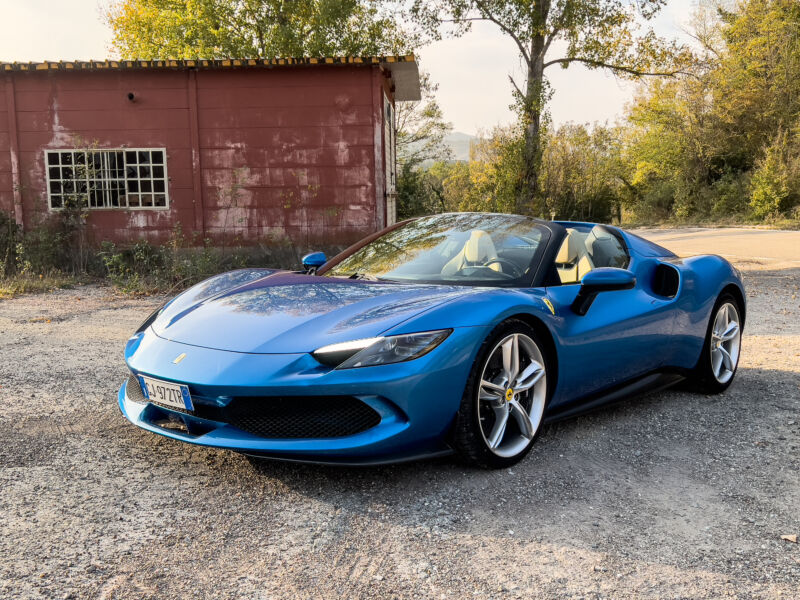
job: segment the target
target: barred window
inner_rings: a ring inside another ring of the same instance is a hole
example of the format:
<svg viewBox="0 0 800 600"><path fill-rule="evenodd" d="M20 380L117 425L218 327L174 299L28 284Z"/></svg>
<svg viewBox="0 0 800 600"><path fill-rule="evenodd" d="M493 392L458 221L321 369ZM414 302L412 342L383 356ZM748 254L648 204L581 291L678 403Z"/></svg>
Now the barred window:
<svg viewBox="0 0 800 600"><path fill-rule="evenodd" d="M82 205L90 209L152 209L167 208L169 205L165 149L125 149L45 150L49 204L51 209L60 209L67 205Z"/></svg>

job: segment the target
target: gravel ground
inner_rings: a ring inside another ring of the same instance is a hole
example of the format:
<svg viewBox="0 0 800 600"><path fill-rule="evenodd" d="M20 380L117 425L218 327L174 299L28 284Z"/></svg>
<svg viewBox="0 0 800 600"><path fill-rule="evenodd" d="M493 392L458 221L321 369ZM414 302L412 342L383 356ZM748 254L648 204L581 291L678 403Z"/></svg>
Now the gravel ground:
<svg viewBox="0 0 800 600"><path fill-rule="evenodd" d="M781 540L781 535L800 534L800 261L738 258L735 262L746 274L750 305L738 378L725 395L712 397L670 390L547 427L528 459L510 470L491 472L469 469L450 459L380 468L350 469L271 463L256 468L238 454L189 446L146 433L124 422L115 404L115 393L126 373L120 352L126 338L160 300L118 297L108 288L91 286L0 302L0 598L334 598L798 598L800 581L800 545Z"/></svg>

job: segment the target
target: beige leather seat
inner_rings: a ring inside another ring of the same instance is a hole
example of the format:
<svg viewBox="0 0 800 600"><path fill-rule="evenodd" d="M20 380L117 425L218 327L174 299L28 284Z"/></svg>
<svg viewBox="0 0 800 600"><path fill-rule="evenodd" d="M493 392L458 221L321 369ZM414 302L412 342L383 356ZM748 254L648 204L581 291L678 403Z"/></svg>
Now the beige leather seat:
<svg viewBox="0 0 800 600"><path fill-rule="evenodd" d="M594 268L586 249L584 242L579 233L569 229L555 260L556 266L562 284L570 284L579 283L582 277Z"/></svg>
<svg viewBox="0 0 800 600"><path fill-rule="evenodd" d="M451 275L457 272L466 266L475 266L483 264L490 260L497 258L496 250L493 242L489 234L482 230L473 230L463 248L449 261L444 266L441 271L441 275ZM499 263L492 263L487 267L498 272L502 271L501 267Z"/></svg>

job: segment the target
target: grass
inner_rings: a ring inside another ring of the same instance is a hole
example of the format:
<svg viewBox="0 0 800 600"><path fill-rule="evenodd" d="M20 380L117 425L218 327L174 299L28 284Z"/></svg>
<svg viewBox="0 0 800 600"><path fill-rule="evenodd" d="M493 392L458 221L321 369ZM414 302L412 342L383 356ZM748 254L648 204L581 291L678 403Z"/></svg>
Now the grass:
<svg viewBox="0 0 800 600"><path fill-rule="evenodd" d="M0 279L0 300L5 299L9 299L22 294L33 294L50 292L57 289L71 288L82 280L73 276L58 274L36 276L32 275L18 275L7 278Z"/></svg>

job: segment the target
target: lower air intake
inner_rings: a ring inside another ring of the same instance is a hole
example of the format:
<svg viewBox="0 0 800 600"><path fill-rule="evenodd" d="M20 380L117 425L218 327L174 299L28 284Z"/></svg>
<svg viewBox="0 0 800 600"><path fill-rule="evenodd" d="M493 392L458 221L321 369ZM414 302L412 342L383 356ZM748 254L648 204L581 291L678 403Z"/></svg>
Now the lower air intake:
<svg viewBox="0 0 800 600"><path fill-rule="evenodd" d="M381 417L374 409L356 398L349 396L322 396L318 397L235 397L225 409L225 421L236 428L260 437L271 438L332 438L353 435L367 430L379 424Z"/></svg>
<svg viewBox="0 0 800 600"><path fill-rule="evenodd" d="M135 402L142 403L147 402L142 391L139 380L132 373L127 380L126 393L128 399Z"/></svg>

